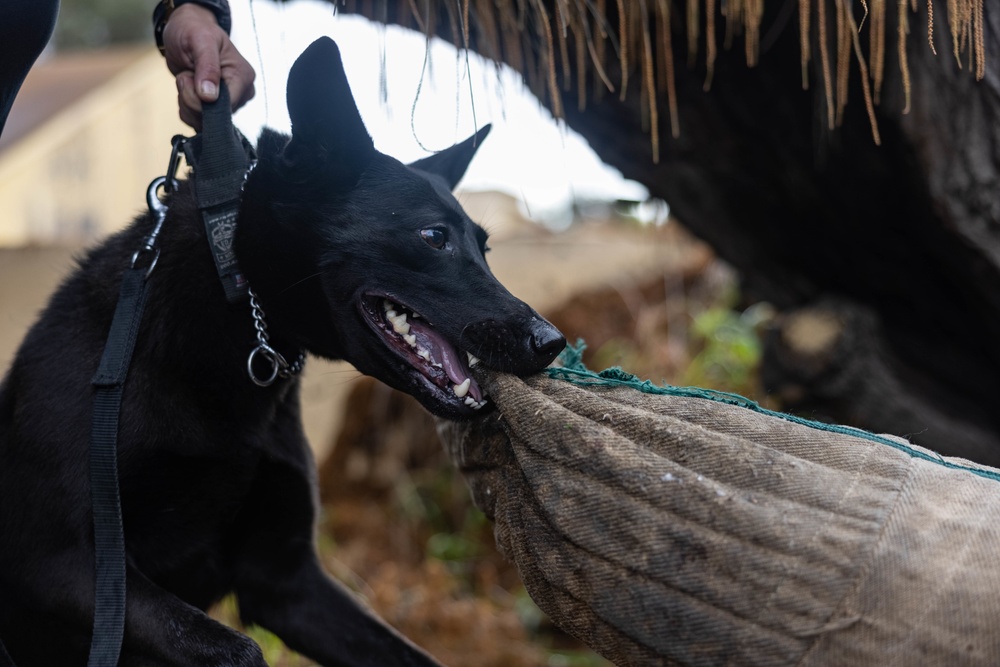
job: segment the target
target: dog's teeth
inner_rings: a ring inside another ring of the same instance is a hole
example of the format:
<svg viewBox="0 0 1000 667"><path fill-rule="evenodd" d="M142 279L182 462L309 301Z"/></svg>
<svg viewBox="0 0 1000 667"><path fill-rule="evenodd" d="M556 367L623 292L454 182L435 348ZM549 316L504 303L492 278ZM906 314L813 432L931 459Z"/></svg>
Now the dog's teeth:
<svg viewBox="0 0 1000 667"><path fill-rule="evenodd" d="M459 385L454 385L453 390L455 394L458 398L464 398L467 394L471 385L471 378L467 378Z"/></svg>
<svg viewBox="0 0 1000 667"><path fill-rule="evenodd" d="M470 396L466 396L465 399L464 404L467 406L475 408L476 404L477 406L477 401Z"/></svg>
<svg viewBox="0 0 1000 667"><path fill-rule="evenodd" d="M467 352L468 361L470 368L476 365L480 360L476 357L470 353Z"/></svg>
<svg viewBox="0 0 1000 667"><path fill-rule="evenodd" d="M405 342L411 347L416 347L416 339L415 335L411 334L404 334L403 337Z"/></svg>
<svg viewBox="0 0 1000 667"><path fill-rule="evenodd" d="M443 368L442 364L438 362L433 362L435 363L430 364L434 367L439 369Z"/></svg>
<svg viewBox="0 0 1000 667"><path fill-rule="evenodd" d="M410 326L407 321L405 313L395 317L389 318L393 325L394 332L404 336L410 332Z"/></svg>
<svg viewBox="0 0 1000 667"><path fill-rule="evenodd" d="M475 410L479 410L483 408L486 404L486 400L477 402L473 401L473 404L470 406Z"/></svg>
<svg viewBox="0 0 1000 667"><path fill-rule="evenodd" d="M417 356L429 362L431 357L429 351L423 348L417 348Z"/></svg>

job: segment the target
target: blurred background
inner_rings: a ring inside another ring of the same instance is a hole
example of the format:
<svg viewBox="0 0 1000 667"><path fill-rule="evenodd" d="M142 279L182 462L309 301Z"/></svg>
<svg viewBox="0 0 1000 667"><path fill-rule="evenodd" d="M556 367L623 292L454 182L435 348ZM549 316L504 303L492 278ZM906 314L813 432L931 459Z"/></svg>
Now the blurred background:
<svg viewBox="0 0 1000 667"><path fill-rule="evenodd" d="M522 86L519 75L422 35L336 14L330 5L302 0L280 5L260 0L232 0L234 43L257 70L257 97L234 117L239 128L252 139L264 125L287 131L283 80L292 61L316 36L329 35L339 43L356 99L378 149L409 162L465 138L488 121L495 127L459 188L458 199L492 234L490 264L502 283L556 324L570 340L585 339L591 369L619 365L645 379L733 391L767 402L758 387L759 329L772 316L767 305L743 303L733 271L670 217L669 203L649 198L646 189L602 163L579 136L557 122ZM409 398L360 375L344 363L310 359L304 378L305 425L319 465L322 498L321 551L326 565L393 624L450 666L602 665L604 661L553 627L526 595L514 571L494 549L491 526L470 501L463 483L444 458L431 418ZM152 41L152 0L63 0L55 35L18 96L0 144L0 366L6 367L20 340L79 251L124 225L144 207L147 184L166 169L171 135L192 132L178 121L174 83ZM263 630L249 629L273 665L310 665ZM239 624L232 599L212 612L228 623Z"/></svg>

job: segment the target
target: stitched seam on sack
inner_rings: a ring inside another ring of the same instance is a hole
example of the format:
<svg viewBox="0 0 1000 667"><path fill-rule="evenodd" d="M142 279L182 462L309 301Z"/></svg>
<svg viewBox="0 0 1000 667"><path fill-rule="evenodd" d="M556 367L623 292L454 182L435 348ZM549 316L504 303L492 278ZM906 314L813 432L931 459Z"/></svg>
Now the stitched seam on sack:
<svg viewBox="0 0 1000 667"><path fill-rule="evenodd" d="M958 464L916 449L902 443L854 427L818 422L764 408L755 402L739 395L693 387L659 386L648 380L641 381L634 377L630 380L618 378L604 377L589 370L582 370L574 368L554 367L546 370L549 377L581 386L629 387L644 393L702 399L733 405L822 431L856 437L892 447L914 458L928 461L947 468L962 470L1000 483L1000 472Z"/></svg>
<svg viewBox="0 0 1000 667"><path fill-rule="evenodd" d="M874 453L875 449L869 448L863 461L859 463L857 471L852 476L851 483L841 494L833 510L836 514L836 509L842 507L857 486L865 463ZM788 584L787 576L782 579L763 603L761 609L762 614L767 612L780 592ZM812 531L812 534L806 542L808 544L815 544L823 532L823 525ZM829 618L833 618L844 598L832 606L830 614L824 626L829 624ZM792 628L788 628L790 636L801 638L803 633ZM881 537L882 530L873 542L876 545ZM804 653L810 649L807 645L803 652ZM745 640L740 643L740 649L744 645ZM855 571L860 572L862 567L858 567ZM789 570L785 569L785 575L789 574ZM898 495L896 502L898 504Z"/></svg>
<svg viewBox="0 0 1000 667"><path fill-rule="evenodd" d="M855 583L845 594L835 607L830 617L832 620L845 611L845 606L848 599L855 597L868 573L872 570L876 552L884 539L889 526L893 525L897 513L902 511L902 500L908 492L911 485L915 483L917 465L915 460L911 460L906 477L897 494L896 499L880 531L863 563L859 568ZM806 652L795 665L801 667L827 635L819 634ZM859 619L863 618L864 610L858 609Z"/></svg>
<svg viewBox="0 0 1000 667"><path fill-rule="evenodd" d="M763 444L754 438L715 430L674 414L654 412L655 418L668 425L676 423L684 428L690 428L710 436L721 436L729 443L739 446L746 444L762 451L774 452L776 458L784 458L809 466L815 466L852 479L851 489L857 485L858 474L865 470L864 461L879 450L867 446L863 462L853 461L851 469L833 466L822 461L787 452L779 447ZM864 523L873 522L867 514L851 512L849 507L845 508L843 494L832 506L812 499L806 500L792 499L766 488L754 488L750 493L763 498L784 500L828 514L842 516ZM609 430L619 437L631 440L629 435L619 432L617 423L605 424L586 413L587 407L578 405L574 396L570 401L560 396L555 399L559 406L600 426ZM668 455L657 452L656 456L681 467L695 475L702 474L708 479L735 492L744 488L739 486L738 480L715 477L710 472L687 463L682 465ZM622 402L619 397L609 394L597 394L574 383L568 383L577 391L583 392L588 397L600 396L603 400L613 402L624 410L626 415L637 416L650 411L646 408ZM869 474L881 480L898 481L898 475L868 470ZM687 438L690 434L684 434L680 437Z"/></svg>
<svg viewBox="0 0 1000 667"><path fill-rule="evenodd" d="M905 640L912 647L914 635L924 627L923 620L933 610L937 608L934 602L941 597L942 593L947 592L962 560L952 552L952 557L948 559L946 570L947 576L935 576L935 582L937 582L936 593L933 600L929 599L924 601L923 612L911 623L910 628ZM981 512L977 514L976 531L971 533L972 537L981 539L982 535L980 530L987 516L987 512ZM971 545L973 539L969 537L969 533L964 533L965 538L960 553L964 557ZM897 648L886 667L891 667L899 664L899 655L903 653Z"/></svg>
<svg viewBox="0 0 1000 667"><path fill-rule="evenodd" d="M747 444L762 451L774 452L777 457L785 457L805 465L820 467L840 474L849 475L854 481L851 488L857 485L857 474L864 469L863 464L855 464L852 470L830 465L824 462L784 451L779 447L763 444L752 438L721 431L717 431L674 414L654 413L657 419L668 420L710 435L721 435L729 441L739 444ZM639 407L623 402L613 395L597 394L581 388L590 396L598 395L604 400L614 402L627 411L638 413L645 412L646 408ZM842 498L832 507L817 503L794 500L797 504L832 514L837 514L837 509L843 506ZM684 465L684 468L696 474L700 472L717 483L732 489L740 488L734 482L710 476L710 472ZM574 406L570 411L607 428L620 437L632 439L618 431L615 424L608 426L583 413L578 406ZM766 489L755 489L751 492L763 497L790 500L783 496ZM869 522L867 515L850 512L848 507L841 515L858 521ZM896 481L896 475L868 471L872 476L882 480ZM657 453L659 457L679 465L668 456ZM876 450L868 448L865 458L866 461ZM565 407L569 402L558 401L560 405Z"/></svg>

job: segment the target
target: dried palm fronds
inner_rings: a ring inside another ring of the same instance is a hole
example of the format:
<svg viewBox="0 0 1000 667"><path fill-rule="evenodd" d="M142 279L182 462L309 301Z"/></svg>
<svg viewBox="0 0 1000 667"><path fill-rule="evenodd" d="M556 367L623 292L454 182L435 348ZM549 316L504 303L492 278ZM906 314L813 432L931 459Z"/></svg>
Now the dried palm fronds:
<svg viewBox="0 0 1000 667"><path fill-rule="evenodd" d="M576 82L578 106L588 103L587 74L593 74L594 87L588 98L599 101L606 90L625 99L631 82L639 80L639 94L652 140L654 161L659 153L659 108L665 95L671 134L676 138L680 133L672 30L676 12L683 12L689 66L698 60L700 45L704 43L705 89L711 88L717 55L716 18L725 19L724 48L731 48L734 36L742 34L747 65L753 68L759 59L765 0L410 0L398 3L399 22L431 35L441 33L461 48L471 45L485 56L510 65L521 73L530 89L559 117L563 116L561 92ZM911 22L918 13L917 0L896 0L896 12L888 12L888 0L797 0L802 86L809 88L809 66L818 50L828 126L832 129L842 123L852 70L859 72L866 109L876 144L880 141L874 108L878 105L885 76L887 35L894 28L906 113L910 108L911 82L906 48ZM979 80L985 77L984 0L944 0L953 53L960 67L967 69ZM385 13L386 1L341 0L345 9L379 21ZM936 55L933 0L926 0L928 44ZM861 32L867 31L867 54L861 42ZM617 83L607 73L618 70Z"/></svg>

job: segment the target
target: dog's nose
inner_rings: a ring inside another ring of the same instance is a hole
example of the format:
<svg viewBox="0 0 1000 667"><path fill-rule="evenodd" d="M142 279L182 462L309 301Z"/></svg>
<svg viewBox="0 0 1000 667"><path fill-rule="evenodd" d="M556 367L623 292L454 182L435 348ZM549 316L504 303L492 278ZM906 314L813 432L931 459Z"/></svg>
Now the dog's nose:
<svg viewBox="0 0 1000 667"><path fill-rule="evenodd" d="M546 367L564 348L567 342L561 332L548 322L542 319L538 319L532 322L531 331L531 343L533 350L541 365Z"/></svg>

